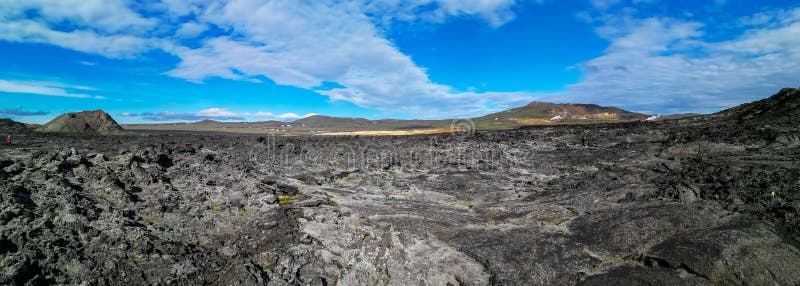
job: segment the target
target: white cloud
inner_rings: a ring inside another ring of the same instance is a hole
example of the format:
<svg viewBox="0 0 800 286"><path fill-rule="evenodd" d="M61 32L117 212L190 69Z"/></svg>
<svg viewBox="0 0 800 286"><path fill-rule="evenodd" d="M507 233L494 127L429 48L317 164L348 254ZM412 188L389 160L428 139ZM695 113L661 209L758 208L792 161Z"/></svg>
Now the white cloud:
<svg viewBox="0 0 800 286"><path fill-rule="evenodd" d="M257 112L233 112L228 109L224 108L209 108L200 111L194 114L200 117L216 118L241 118L264 119L276 119L283 120L304 118L309 116L316 115L315 113L309 113L301 116L294 113L287 113L277 114L270 112L265 112L261 111Z"/></svg>
<svg viewBox="0 0 800 286"><path fill-rule="evenodd" d="M737 39L710 46L716 52L727 52L748 55L753 55L777 53L787 53L797 52L800 41L800 17L794 22L772 29L758 29L749 31ZM795 10L800 12L800 9Z"/></svg>
<svg viewBox="0 0 800 286"><path fill-rule="evenodd" d="M399 17L407 7L402 5L394 11L383 10L388 1L353 2L349 5L335 5L327 2L263 1L240 0L208 6L198 15L198 20L230 31L235 37L220 37L208 39L198 49L180 49L176 53L182 60L177 68L169 72L170 75L198 82L208 77L218 77L230 79L250 79L257 76L265 76L280 84L312 89L335 100L346 100L362 106L406 112L422 117L446 114L486 112L488 105L502 105L506 102L505 95L518 97L523 94L458 92L448 86L431 82L425 70L417 65L384 37L371 18L365 15L364 9L379 10ZM437 1L437 7L430 12L445 15L476 14L486 13L483 17L512 6L516 1L479 1L459 4L453 1ZM326 90L314 89L324 82L335 82L343 87ZM419 1L409 5L417 7L432 1Z"/></svg>
<svg viewBox="0 0 800 286"><path fill-rule="evenodd" d="M156 26L157 20L145 18L131 9L128 1L122 0L24 0L20 1L13 0L4 2L0 11L0 18L6 21L11 20L30 19L32 15L35 20L50 24L58 24L66 22L79 27L92 29L104 33L116 33L120 32L131 33L142 33ZM30 11L36 11L31 15Z"/></svg>
<svg viewBox="0 0 800 286"><path fill-rule="evenodd" d="M620 0L590 0L590 2L595 8L602 9L606 9L616 5L620 3L622 1Z"/></svg>
<svg viewBox="0 0 800 286"><path fill-rule="evenodd" d="M632 110L664 113L697 112L711 112L768 96L787 86L796 86L800 84L800 67L795 63L800 62L800 22L787 23L782 19L773 19L768 28L750 30L727 41L715 42L703 40L704 29L713 29L697 23L671 19L652 18L648 19L629 19L613 23L630 22L627 26L614 25L612 34L601 28L601 34L608 36L611 43L605 54L582 64L585 75L580 82L567 87L566 92L550 95L546 100L596 103L621 106Z"/></svg>
<svg viewBox="0 0 800 286"><path fill-rule="evenodd" d="M397 0L363 0L361 1L355 1L360 10L378 19L379 23L386 24L392 20L407 21L412 21L419 20L437 23L443 22L447 19L454 16L474 15L479 17L484 20L489 24L496 27L504 24L514 19L515 15L512 9L515 5L526 1L510 0L416 0L411 1ZM536 2L541 2L544 0L537 0Z"/></svg>
<svg viewBox="0 0 800 286"><path fill-rule="evenodd" d="M208 26L204 24L200 24L195 22L188 22L181 25L179 29L175 33L175 35L180 38L195 38L208 29Z"/></svg>
<svg viewBox="0 0 800 286"><path fill-rule="evenodd" d="M137 37L126 35L100 35L95 32L86 30L77 30L66 32L54 30L39 22L28 20L18 20L0 24L0 40L16 42L37 43L45 43L83 52L98 54L113 58L131 57L151 48L152 41Z"/></svg>
<svg viewBox="0 0 800 286"><path fill-rule="evenodd" d="M738 19L738 24L743 27L748 28L766 28L789 24L796 22L800 20L800 9L768 9L749 16L745 16Z"/></svg>
<svg viewBox="0 0 800 286"><path fill-rule="evenodd" d="M39 82L33 81L18 81L0 80L0 92L13 93L32 94L50 96L78 98L84 98L105 99L105 97L92 95L81 93L75 93L67 90L64 86L68 86L72 89L90 89L77 86L71 86L59 83Z"/></svg>
<svg viewBox="0 0 800 286"><path fill-rule="evenodd" d="M170 43L157 37L160 19L144 16L130 7L131 3L126 0L27 0L23 1L9 0L0 5L0 40L16 42L51 44L65 48L88 53L98 54L111 58L130 58L152 49L170 49Z"/></svg>
<svg viewBox="0 0 800 286"><path fill-rule="evenodd" d="M208 109L202 110L196 113L200 116L217 117L232 117L237 115L227 109L221 108L210 108Z"/></svg>
<svg viewBox="0 0 800 286"><path fill-rule="evenodd" d="M261 75L278 83L312 90L336 100L344 100L366 107L402 112L424 118L479 114L519 105L544 96L557 100L589 102L662 112L709 111L767 95L782 85L797 84L800 32L800 9L771 10L740 19L738 30L750 29L728 41L712 42L704 39L704 30L714 28L695 22L662 18L638 19L630 12L599 17L583 15L592 24L603 25L596 30L611 43L604 55L580 64L584 72L583 79L560 93L542 94L527 92L488 92L460 91L430 80L427 72L385 37L386 31L394 21L444 22L454 17L468 16L481 19L491 26L500 26L515 18L513 9L523 0L410 0L293 1L285 0L200 0L196 1L162 0L136 4L123 0L30 0L26 1L5 1L0 7L0 40L31 43L43 43L113 58L134 57L150 50L160 49L180 57L180 62L168 75L196 82L212 77L258 82ZM594 5L604 9L656 0L591 0ZM54 86L29 85L24 88L11 86L17 90L30 90L52 94L79 94ZM200 111L210 115L228 112L234 116L252 116L220 109ZM265 114L263 118L291 118L293 114ZM319 89L323 82L337 83L340 87L332 89ZM209 38L208 29L227 33ZM182 44L181 39L195 39L190 47ZM188 118L199 114L177 114ZM690 105L697 110L685 110Z"/></svg>
<svg viewBox="0 0 800 286"><path fill-rule="evenodd" d="M265 76L280 84L314 90L335 100L346 100L362 106L408 112L421 116L447 113L456 109L458 113L486 109L488 105L503 104L492 101L502 97L502 93L457 92L447 86L431 82L425 70L417 65L384 37L382 28L377 27L384 21L417 21L442 22L453 16L473 16L485 20L489 25L499 26L513 19L512 7L521 0L478 0L474 1L432 0L399 1L395 0L311 1L216 0L190 1L162 0L135 6L151 12L145 16L123 0L32 0L15 1L0 8L0 40L33 43L44 43L112 58L134 57L151 49L161 49L180 58L182 62L169 75L196 82L212 77L259 82L258 76ZM228 32L225 36L201 39L202 46L195 48L184 47L176 41L201 35L212 26ZM330 90L315 90L323 82L335 82L343 87ZM75 27L65 30L58 26L66 21Z"/></svg>
<svg viewBox="0 0 800 286"><path fill-rule="evenodd" d="M299 115L294 113L288 113L276 114L269 112L256 112L254 113L243 113L243 116L262 120L266 119L267 120L293 120L313 116L319 114L313 113L308 113L303 115Z"/></svg>
<svg viewBox="0 0 800 286"><path fill-rule="evenodd" d="M222 121L265 121L269 120L284 121L290 121L319 114L313 113L309 113L302 115L298 115L295 113L283 113L279 114L261 111L255 112L235 112L225 108L210 108L191 113L163 112L146 112L140 113L124 112L119 114L125 117L140 118L149 121L169 122L180 121L196 121L208 119Z"/></svg>
<svg viewBox="0 0 800 286"><path fill-rule="evenodd" d="M152 8L155 10L161 11L168 15L172 18L177 18L200 12L198 5L209 1L198 1L176 0L162 0L159 2L151 3Z"/></svg>

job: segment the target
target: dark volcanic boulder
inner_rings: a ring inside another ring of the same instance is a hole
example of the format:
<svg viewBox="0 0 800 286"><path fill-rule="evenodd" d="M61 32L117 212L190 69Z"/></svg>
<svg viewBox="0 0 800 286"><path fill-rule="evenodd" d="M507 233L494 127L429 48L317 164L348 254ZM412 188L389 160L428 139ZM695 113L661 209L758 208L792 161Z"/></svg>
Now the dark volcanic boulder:
<svg viewBox="0 0 800 286"><path fill-rule="evenodd" d="M800 250L784 237L775 232L770 225L751 219L741 217L716 227L697 229L668 238L656 244L638 258L644 265L623 265L602 274L589 277L579 285L800 285Z"/></svg>
<svg viewBox="0 0 800 286"><path fill-rule="evenodd" d="M95 134L114 134L123 133L124 129L108 114L101 110L95 110L93 111L87 111L63 114L59 116L42 126L36 129L36 131L47 133L69 133L86 134L90 135Z"/></svg>

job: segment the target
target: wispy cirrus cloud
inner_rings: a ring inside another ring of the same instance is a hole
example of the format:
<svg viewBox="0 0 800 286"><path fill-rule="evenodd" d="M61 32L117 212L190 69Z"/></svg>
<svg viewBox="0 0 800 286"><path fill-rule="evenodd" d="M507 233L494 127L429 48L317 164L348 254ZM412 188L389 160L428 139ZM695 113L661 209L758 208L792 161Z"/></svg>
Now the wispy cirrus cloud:
<svg viewBox="0 0 800 286"><path fill-rule="evenodd" d="M124 117L133 118L137 118L148 121L161 122L186 121L212 120L225 121L264 121L268 120L289 121L316 115L315 113L310 113L303 115L298 115L294 113L282 113L278 114L270 112L234 112L224 108L209 108L192 113L160 112L153 112L133 113L127 112L118 114Z"/></svg>
<svg viewBox="0 0 800 286"><path fill-rule="evenodd" d="M52 112L42 111L30 111L17 108L9 108L5 109L0 109L0 115L13 116L41 116L50 114Z"/></svg>
<svg viewBox="0 0 800 286"><path fill-rule="evenodd" d="M151 37L150 31L157 26L159 20L142 16L131 8L129 1L119 0L28 0L24 1L5 1L0 9L0 40L15 42L50 44L73 50L101 55L112 58L127 58L164 44L164 42ZM68 29L63 28L64 23L68 25Z"/></svg>
<svg viewBox="0 0 800 286"><path fill-rule="evenodd" d="M87 94L79 91L85 91L94 90L93 88L84 86L69 85L67 84L55 82L29 81L0 80L0 92L11 93L32 94L39 95L78 98L106 99L103 96Z"/></svg>
<svg viewBox="0 0 800 286"><path fill-rule="evenodd" d="M422 0L408 1L386 0L366 0L364 1L355 1L362 11L381 23L393 21L423 21L435 23L441 23L452 17L467 16L477 16L493 27L498 27L514 19L516 15L511 8L523 2L543 2L544 0L529 1L519 0L494 0L472 1L437 0Z"/></svg>

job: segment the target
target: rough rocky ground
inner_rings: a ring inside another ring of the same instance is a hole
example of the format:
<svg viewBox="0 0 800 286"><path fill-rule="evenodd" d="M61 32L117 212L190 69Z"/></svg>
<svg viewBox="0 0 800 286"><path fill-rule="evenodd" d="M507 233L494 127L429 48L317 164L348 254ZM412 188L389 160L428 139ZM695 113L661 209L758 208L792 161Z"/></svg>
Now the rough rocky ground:
<svg viewBox="0 0 800 286"><path fill-rule="evenodd" d="M80 137L30 134L14 145L0 148L0 284L67 284L111 285L151 284L280 285L800 285L800 222L800 127L797 120L800 92L787 89L770 99L712 116L665 122L535 127L509 131L478 132L471 137L451 134L398 137L269 137L215 134L199 135L139 135Z"/></svg>

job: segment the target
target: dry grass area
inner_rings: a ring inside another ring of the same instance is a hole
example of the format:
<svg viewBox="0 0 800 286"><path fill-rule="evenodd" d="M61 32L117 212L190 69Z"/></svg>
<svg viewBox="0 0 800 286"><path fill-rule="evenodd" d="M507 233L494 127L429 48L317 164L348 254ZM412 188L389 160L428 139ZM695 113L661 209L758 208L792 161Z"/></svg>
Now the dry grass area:
<svg viewBox="0 0 800 286"><path fill-rule="evenodd" d="M556 124L556 122L550 120L544 119L515 119L514 122L518 124L525 125L547 125Z"/></svg>
<svg viewBox="0 0 800 286"><path fill-rule="evenodd" d="M589 114L572 118L571 119L595 119L614 120L618 120L619 118L619 114L613 113L609 113L605 113Z"/></svg>

